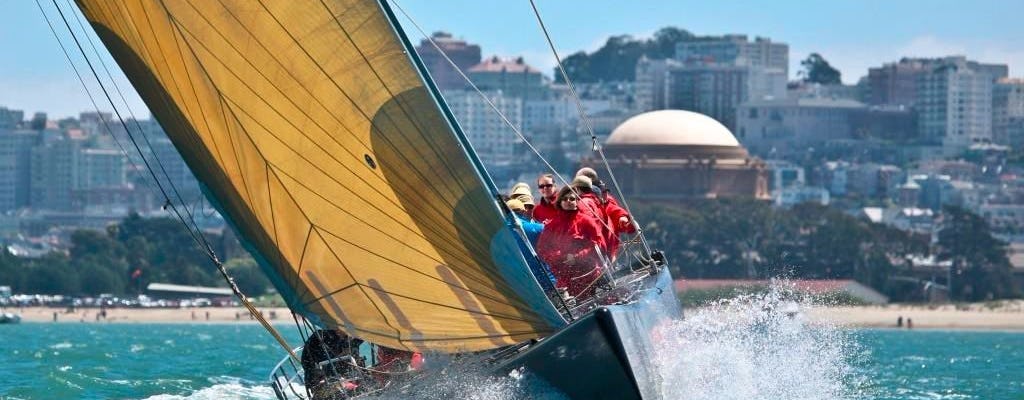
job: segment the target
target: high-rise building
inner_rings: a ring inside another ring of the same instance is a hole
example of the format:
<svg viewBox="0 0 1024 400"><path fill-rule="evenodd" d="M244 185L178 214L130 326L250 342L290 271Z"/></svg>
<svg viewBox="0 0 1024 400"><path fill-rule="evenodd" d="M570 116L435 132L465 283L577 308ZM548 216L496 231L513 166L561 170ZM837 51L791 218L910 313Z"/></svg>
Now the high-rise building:
<svg viewBox="0 0 1024 400"><path fill-rule="evenodd" d="M1004 78L997 81L993 87L993 102L992 106L993 122L993 143L1014 145L1010 139L1011 129L1020 124L1015 122L1024 119L1024 79L1012 79Z"/></svg>
<svg viewBox="0 0 1024 400"><path fill-rule="evenodd" d="M788 76L789 60L789 49L786 43L772 42L769 38L757 37L750 42L747 35L739 34L732 34L718 37L704 37L681 41L676 46L676 60L685 63L715 64L741 66L763 67L781 70L784 76Z"/></svg>
<svg viewBox="0 0 1024 400"><path fill-rule="evenodd" d="M880 67L870 68L867 79L868 91L868 103L872 105L885 105L911 107L916 106L919 98L917 93L921 76L949 62L956 62L961 63L970 69L990 76L992 80L1006 77L1008 73L1008 67L1004 64L985 64L967 60L961 56L942 58L903 58L896 62L884 64Z"/></svg>
<svg viewBox="0 0 1024 400"><path fill-rule="evenodd" d="M785 75L781 70L757 67L710 64L690 64L671 69L668 73L666 96L669 108L693 111L710 116L731 129L736 129L736 109L739 104L747 101L777 98L785 98Z"/></svg>
<svg viewBox="0 0 1024 400"><path fill-rule="evenodd" d="M495 56L485 59L480 63L469 68L467 75L478 88L483 91L501 91L503 96L529 100L547 98L549 93L548 80L540 71L526 64L523 58L505 59Z"/></svg>
<svg viewBox="0 0 1024 400"><path fill-rule="evenodd" d="M39 132L30 130L8 130L0 129L0 212L28 206L30 195L30 169L32 149L39 140Z"/></svg>
<svg viewBox="0 0 1024 400"><path fill-rule="evenodd" d="M991 74L992 68L982 68L969 62L963 57L946 57L940 64L920 75L918 81L916 108L918 112L920 137L925 141L942 145L945 153L954 154L967 149L971 144L992 141L992 93L994 78Z"/></svg>
<svg viewBox="0 0 1024 400"><path fill-rule="evenodd" d="M61 211L72 211L72 193L78 183L77 174L77 167L80 155L81 140L73 139L65 135L47 135L44 131L44 141L31 150L30 173L30 203L33 208Z"/></svg>
<svg viewBox="0 0 1024 400"><path fill-rule="evenodd" d="M636 71L635 98L637 110L642 112L660 110L669 108L666 94L668 73L672 68L680 68L682 64L672 59L657 60L642 57L637 61Z"/></svg>
<svg viewBox="0 0 1024 400"><path fill-rule="evenodd" d="M447 91L444 96L450 109L481 160L489 166L507 166L518 160L518 148L521 141L504 121L478 93L469 91ZM522 127L523 102L518 98L505 96L500 90L484 93L490 101L516 128Z"/></svg>
<svg viewBox="0 0 1024 400"><path fill-rule="evenodd" d="M789 98L746 102L738 106L736 113L738 139L750 150L759 154L778 156L785 156L789 152L804 152L808 146L819 146L827 141L853 138L851 118L866 108L863 104L853 100L825 98Z"/></svg>
<svg viewBox="0 0 1024 400"><path fill-rule="evenodd" d="M104 187L120 187L125 185L125 159L120 150L108 149L82 149L80 158L77 188L86 189Z"/></svg>
<svg viewBox="0 0 1024 400"><path fill-rule="evenodd" d="M460 89L466 86L465 80L452 66L438 50L439 47L463 73L481 61L481 50L480 46L468 43L464 40L456 39L448 32L435 32L429 40L422 40L416 51L430 73L431 77L441 90L447 90ZM437 46L437 48L431 43L431 39Z"/></svg>
<svg viewBox="0 0 1024 400"><path fill-rule="evenodd" d="M927 71L931 65L931 61L924 59L918 59L904 58L897 62L884 64L880 67L870 68L868 74L869 97L868 102L873 105L886 105L912 107L916 103L918 79L920 75Z"/></svg>
<svg viewBox="0 0 1024 400"><path fill-rule="evenodd" d="M24 112L21 110L14 110L4 107L0 107L0 129L13 129L17 128L22 124L24 117Z"/></svg>

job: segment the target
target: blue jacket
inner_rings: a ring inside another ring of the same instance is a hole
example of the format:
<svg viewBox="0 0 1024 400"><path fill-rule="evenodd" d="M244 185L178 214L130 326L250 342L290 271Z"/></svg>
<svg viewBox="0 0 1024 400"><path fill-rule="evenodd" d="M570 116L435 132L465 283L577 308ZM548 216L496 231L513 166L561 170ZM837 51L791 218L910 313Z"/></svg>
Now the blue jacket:
<svg viewBox="0 0 1024 400"><path fill-rule="evenodd" d="M543 289L548 290L554 290L555 286L555 278L549 267L537 257L528 256L529 250L524 242L517 241L523 253L532 272ZM516 216L532 246L536 247L537 241L544 228L543 224L531 221L517 214Z"/></svg>

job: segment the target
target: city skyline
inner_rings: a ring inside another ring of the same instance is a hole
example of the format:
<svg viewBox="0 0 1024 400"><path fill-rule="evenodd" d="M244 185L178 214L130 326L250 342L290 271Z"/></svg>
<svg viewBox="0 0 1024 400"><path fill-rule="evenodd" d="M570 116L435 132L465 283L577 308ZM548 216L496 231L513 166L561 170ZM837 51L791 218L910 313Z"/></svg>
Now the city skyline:
<svg viewBox="0 0 1024 400"><path fill-rule="evenodd" d="M595 51L612 35L629 34L635 37L648 37L657 29L673 25L700 35L743 34L766 37L790 45L790 79L799 71L799 62L812 52L820 53L843 73L843 83L852 84L872 67L906 57L934 57L959 54L984 62L1009 64L1011 78L1024 75L1024 44L1013 39L1024 34L1024 27L1013 22L1014 16L1024 14L1024 4L995 1L974 2L969 9L953 1L933 3L915 2L886 3L879 1L819 4L734 2L726 4L704 4L677 2L636 1L625 4L611 2L585 5L566 2L538 2L538 6L562 58L577 51ZM0 47L9 51L9 61L0 65L0 106L33 112L46 112L54 119L94 110L34 2L24 1L9 4L8 12L0 15ZM549 76L555 62L527 3L480 4L461 0L437 4L411 1L396 3L410 13L427 33L442 30L481 46L485 55L520 56ZM414 44L423 37L395 6L398 17ZM132 91L125 90L133 111L142 119L149 114ZM60 32L63 24L52 5L43 5ZM64 33L62 42L74 46L70 37ZM129 87L126 80L117 80L123 90ZM843 15L839 18L821 17L829 15ZM111 108L100 103L101 111ZM500 19L488 18L500 14Z"/></svg>

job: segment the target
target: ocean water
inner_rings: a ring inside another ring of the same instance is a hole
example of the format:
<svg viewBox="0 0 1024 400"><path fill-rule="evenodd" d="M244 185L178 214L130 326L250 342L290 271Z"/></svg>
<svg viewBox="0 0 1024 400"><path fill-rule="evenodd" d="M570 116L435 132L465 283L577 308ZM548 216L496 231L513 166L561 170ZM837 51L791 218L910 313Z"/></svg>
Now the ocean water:
<svg viewBox="0 0 1024 400"><path fill-rule="evenodd" d="M745 298L690 313L661 332L663 350L655 360L663 378L662 395L672 399L1024 399L1024 332L889 330L850 330L804 321L799 313L762 298ZM274 399L272 391L265 383L270 368L278 361L283 352L258 325L206 324L73 324L24 323L19 325L0 325L0 399ZM451 376L436 393L424 393L425 399L507 399L552 397L527 378ZM280 327L293 343L298 338L288 326Z"/></svg>

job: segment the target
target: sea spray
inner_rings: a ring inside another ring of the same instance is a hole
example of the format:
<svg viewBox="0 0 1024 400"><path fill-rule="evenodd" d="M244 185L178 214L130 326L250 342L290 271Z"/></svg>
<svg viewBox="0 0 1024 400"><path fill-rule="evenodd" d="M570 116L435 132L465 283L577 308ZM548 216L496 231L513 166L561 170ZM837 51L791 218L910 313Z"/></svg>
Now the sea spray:
<svg viewBox="0 0 1024 400"><path fill-rule="evenodd" d="M856 342L849 332L830 324L817 321L813 323L805 319L804 311L812 305L811 299L795 292L784 282L775 282L766 292L757 294L745 294L702 307L687 310L685 318L673 321L658 332L660 351L653 360L662 376L661 394L667 399L824 399L855 398L856 378L851 358L857 353Z"/></svg>

